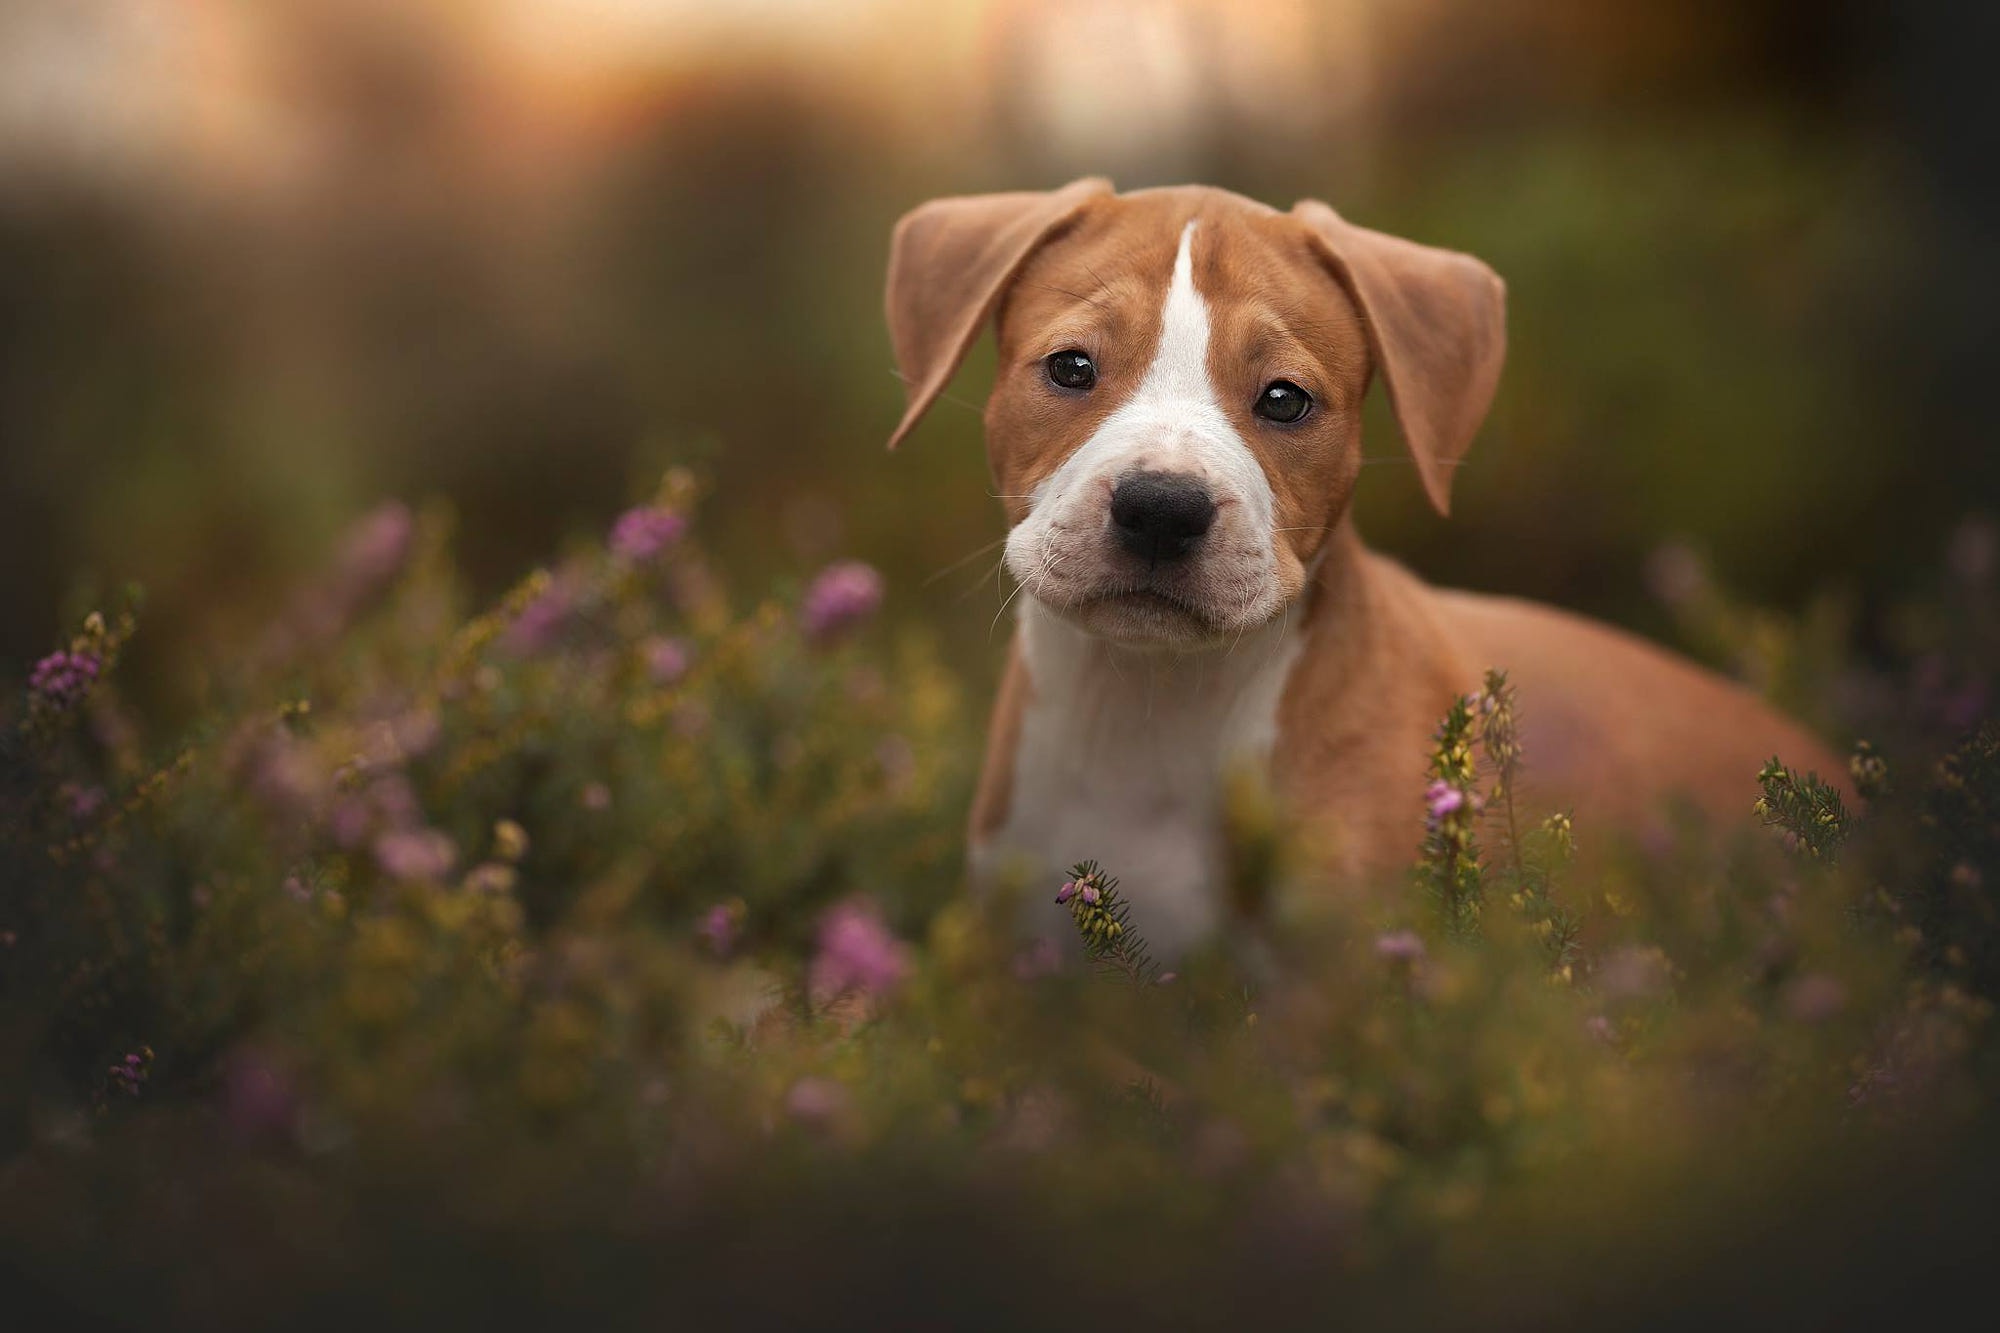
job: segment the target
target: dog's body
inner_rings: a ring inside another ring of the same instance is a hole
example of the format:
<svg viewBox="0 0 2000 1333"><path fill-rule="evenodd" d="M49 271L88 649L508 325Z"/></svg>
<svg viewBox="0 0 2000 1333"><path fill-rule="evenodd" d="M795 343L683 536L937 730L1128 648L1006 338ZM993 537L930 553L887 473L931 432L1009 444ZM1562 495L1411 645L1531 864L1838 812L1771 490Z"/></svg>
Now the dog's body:
<svg viewBox="0 0 2000 1333"><path fill-rule="evenodd" d="M1447 507L1451 474L1489 404L1504 351L1503 287L1479 261L1354 228L1317 203L1283 214L1220 191L1192 188L1117 195L1092 180L1053 193L936 201L903 220L891 259L889 319L912 402L897 439L917 422L989 318L999 331L1000 369L985 419L995 478L1012 522L1006 560L1025 592L971 827L974 867L983 877L1019 860L1043 872L1092 856L1122 876L1145 908L1149 937L1170 949L1197 939L1217 921L1222 784L1240 764L1261 771L1347 874L1383 876L1409 864L1421 836L1429 738L1455 695L1476 689L1486 667L1505 668L1519 691L1529 768L1522 795L1532 809L1573 809L1584 829L1634 828L1676 794L1721 817L1747 813L1757 766L1770 755L1831 775L1828 752L1738 687L1613 629L1526 602L1435 590L1363 547L1346 512L1359 466L1359 405L1373 375L1384 378L1419 475L1440 511Z"/></svg>

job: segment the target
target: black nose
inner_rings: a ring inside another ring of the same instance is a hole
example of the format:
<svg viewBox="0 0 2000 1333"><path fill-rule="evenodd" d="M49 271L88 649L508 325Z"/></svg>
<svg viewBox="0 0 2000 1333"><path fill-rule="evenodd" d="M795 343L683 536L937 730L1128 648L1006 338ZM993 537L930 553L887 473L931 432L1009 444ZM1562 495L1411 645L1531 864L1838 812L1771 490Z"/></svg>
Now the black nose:
<svg viewBox="0 0 2000 1333"><path fill-rule="evenodd" d="M1211 527L1217 509L1205 485L1195 478L1181 474L1158 472L1133 472L1119 479L1111 498L1111 516L1119 540L1126 550L1150 561L1172 560L1185 556Z"/></svg>

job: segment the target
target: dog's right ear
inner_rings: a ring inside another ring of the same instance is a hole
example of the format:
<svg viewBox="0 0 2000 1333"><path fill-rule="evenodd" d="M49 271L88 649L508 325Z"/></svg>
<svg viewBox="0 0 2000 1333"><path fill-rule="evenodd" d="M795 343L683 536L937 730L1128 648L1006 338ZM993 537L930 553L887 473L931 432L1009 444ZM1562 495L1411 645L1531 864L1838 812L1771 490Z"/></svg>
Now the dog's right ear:
<svg viewBox="0 0 2000 1333"><path fill-rule="evenodd" d="M899 373L905 386L908 408L888 443L894 450L941 394L996 307L1007 286L1028 256L1094 198L1112 193L1110 181L1088 177L1054 191L1006 193L936 199L902 216L893 233L886 288L887 319Z"/></svg>

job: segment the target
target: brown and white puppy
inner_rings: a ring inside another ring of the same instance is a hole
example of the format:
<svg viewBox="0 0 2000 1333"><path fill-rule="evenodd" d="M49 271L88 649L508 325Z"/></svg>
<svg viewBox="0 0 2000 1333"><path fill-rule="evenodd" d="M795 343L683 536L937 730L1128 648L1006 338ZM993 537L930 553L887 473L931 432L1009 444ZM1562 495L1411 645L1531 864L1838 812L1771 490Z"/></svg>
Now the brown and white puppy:
<svg viewBox="0 0 2000 1333"><path fill-rule="evenodd" d="M1359 228L1313 200L1284 213L1215 188L1188 187L1119 194L1095 178L1056 191L939 199L908 213L895 229L887 285L888 321L909 404L891 447L919 422L989 321L998 329L998 375L984 418L992 472L1011 526L1004 561L1020 585L1019 616L970 829L977 877L1015 863L1042 874L1091 856L1124 878L1156 944L1175 949L1204 935L1219 920L1219 795L1232 765L1259 765L1296 816L1313 823L1346 875L1391 875L1410 864L1421 837L1428 739L1455 694L1476 689L1487 666L1504 667L1520 690L1531 808L1574 809L1582 829L1633 828L1673 794L1726 818L1747 813L1759 764L1772 754L1832 776L1829 752L1739 687L1619 631L1525 601L1433 589L1362 545L1347 512L1359 469L1362 397L1379 375L1428 497L1446 512L1453 471L1487 412L1504 361L1504 284L1480 260Z"/></svg>

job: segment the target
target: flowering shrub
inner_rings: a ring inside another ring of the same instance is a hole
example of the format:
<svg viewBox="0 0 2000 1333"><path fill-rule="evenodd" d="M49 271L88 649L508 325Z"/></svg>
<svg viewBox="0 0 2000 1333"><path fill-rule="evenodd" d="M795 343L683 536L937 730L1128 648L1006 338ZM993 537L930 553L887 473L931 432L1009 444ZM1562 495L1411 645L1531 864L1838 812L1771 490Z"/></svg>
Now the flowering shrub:
<svg viewBox="0 0 2000 1333"><path fill-rule="evenodd" d="M1990 1087L1989 1002L1999 978L1990 888L2000 868L2000 733L1987 727L1931 765L1860 755L1869 809L1853 815L1778 762L1743 784L1779 837L1685 827L1581 877L1566 816L1515 809L1522 701L1498 671L1440 721L1411 883L1324 885L1252 783L1232 785L1226 807L1231 931L1165 973L1144 947L1146 891L1087 861L1034 894L1070 920L1091 968L1015 943L1017 902L962 893L960 825L978 733L924 641L866 632L884 586L866 566L834 565L797 598L733 605L690 532L695 484L678 472L610 534L470 615L445 555L446 522L392 507L370 517L288 619L214 682L212 712L182 738L152 738L121 696L117 663L135 619L93 616L72 645L32 669L7 728L0 831L11 881L0 905L0 1248L45 1291L122 1320L128 1298L187 1323L354 1320L380 1302L471 1317L629 1309L714 1324L765 1314L813 1323L834 1291L1020 1314L1238 1311L1275 1291L1367 1303L1417 1269L1453 1272L1469 1311L1554 1309L1516 1262L1618 1233L1605 1219L1659 1216L1746 1235L1809 1180L1979 1121ZM1764 1193L1688 1211L1754 1169ZM1066 1294L1042 1307L1018 1285L1025 1273ZM1654 1256L1645 1244L1604 1258L1604 1272ZM798 1256L782 1283L766 1281L771 1254ZM951 1272L944 1294L909 1276Z"/></svg>

